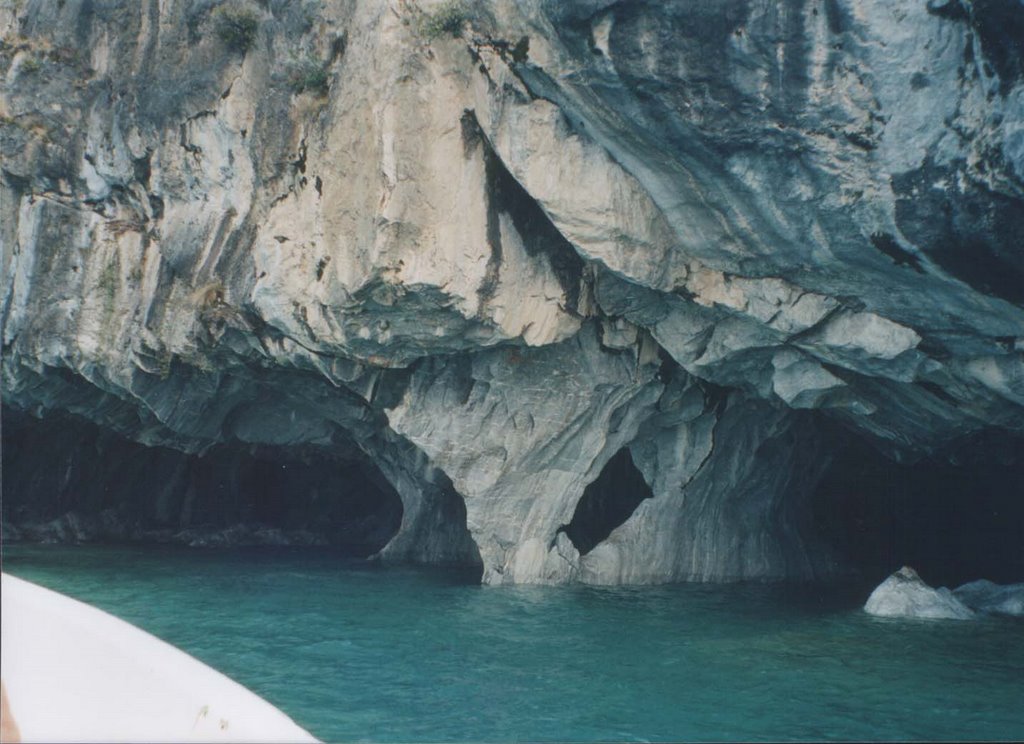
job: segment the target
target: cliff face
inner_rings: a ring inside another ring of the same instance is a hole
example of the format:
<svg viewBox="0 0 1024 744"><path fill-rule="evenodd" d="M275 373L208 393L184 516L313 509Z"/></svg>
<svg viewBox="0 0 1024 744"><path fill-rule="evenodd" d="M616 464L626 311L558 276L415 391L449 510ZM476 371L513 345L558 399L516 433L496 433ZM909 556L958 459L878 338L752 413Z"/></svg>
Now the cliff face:
<svg viewBox="0 0 1024 744"><path fill-rule="evenodd" d="M899 460L945 456L983 429L1024 436L1024 10L1017 0L751 0L611 3L599 0L448 3L374 0L216 3L209 0L29 0L0 8L2 96L3 391L5 406L37 415L72 414L138 442L197 455L215 447L271 447L370 460L402 501L401 524L380 555L393 560L482 563L484 582L607 582L822 577L837 567L815 533L808 504L829 461L836 426Z"/></svg>

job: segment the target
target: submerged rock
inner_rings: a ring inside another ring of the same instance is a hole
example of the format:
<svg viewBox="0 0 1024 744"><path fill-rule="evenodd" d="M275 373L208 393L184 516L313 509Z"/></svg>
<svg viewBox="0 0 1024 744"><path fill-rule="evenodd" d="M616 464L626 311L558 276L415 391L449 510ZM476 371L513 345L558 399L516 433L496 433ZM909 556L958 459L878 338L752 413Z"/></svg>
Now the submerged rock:
<svg viewBox="0 0 1024 744"><path fill-rule="evenodd" d="M174 534L172 540L192 547L209 548L267 546L324 546L329 544L325 537L302 530L288 531L257 524L239 524L220 530L208 527L191 528Z"/></svg>
<svg viewBox="0 0 1024 744"><path fill-rule="evenodd" d="M911 567L904 567L891 575L872 592L864 607L865 611L873 615L882 617L925 618L932 619L971 619L975 613L945 587L936 589L927 585Z"/></svg>
<svg viewBox="0 0 1024 744"><path fill-rule="evenodd" d="M70 512L47 522L29 522L18 525L3 523L3 540L8 543L25 541L52 544L109 542L120 543L128 542L173 543L202 548L269 546L326 546L331 544L326 535L301 529L287 530L258 523L241 523L222 528L211 525L200 525L179 530L165 529L145 529L136 522L129 522L109 508L95 516Z"/></svg>
<svg viewBox="0 0 1024 744"><path fill-rule="evenodd" d="M1001 585L982 579L962 585L953 590L953 595L971 609L981 612L1017 616L1024 616L1024 583L1005 585Z"/></svg>

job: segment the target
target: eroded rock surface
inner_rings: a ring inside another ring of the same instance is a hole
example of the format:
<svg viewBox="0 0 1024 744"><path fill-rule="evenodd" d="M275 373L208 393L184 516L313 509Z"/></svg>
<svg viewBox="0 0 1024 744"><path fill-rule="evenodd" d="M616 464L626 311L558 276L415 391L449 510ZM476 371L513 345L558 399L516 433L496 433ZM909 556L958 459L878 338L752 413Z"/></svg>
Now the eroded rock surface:
<svg viewBox="0 0 1024 744"><path fill-rule="evenodd" d="M1024 79L1014 44L1022 24L1012 3L822 0L638 3L491 0L467 4L459 33L428 34L437 1L310 2L67 0L0 7L3 283L1 293L4 405L37 417L71 413L135 441L200 457L217 447L320 448L371 461L402 501L401 522L381 558L483 564L484 581L602 583L821 577L842 568L816 536L806 503L830 455L815 432L826 417L896 459L950 455L950 445L983 430L1024 435ZM626 500L586 490L627 457L650 491ZM221 8L252 18L254 37L242 46L219 33Z"/></svg>
<svg viewBox="0 0 1024 744"><path fill-rule="evenodd" d="M987 580L982 579L960 586L953 590L953 595L970 608L980 612L1017 616L1024 616L1024 584L1004 585L997 584Z"/></svg>

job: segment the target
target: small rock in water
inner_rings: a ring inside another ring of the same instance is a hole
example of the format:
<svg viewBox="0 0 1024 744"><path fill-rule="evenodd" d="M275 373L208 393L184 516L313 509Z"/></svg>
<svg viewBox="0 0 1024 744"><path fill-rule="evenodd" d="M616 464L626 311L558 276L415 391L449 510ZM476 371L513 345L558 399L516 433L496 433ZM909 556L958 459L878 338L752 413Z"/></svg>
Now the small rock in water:
<svg viewBox="0 0 1024 744"><path fill-rule="evenodd" d="M927 585L912 568L906 566L891 575L872 592L864 607L865 611L875 616L892 617L942 619L971 619L975 613L945 587L936 589Z"/></svg>
<svg viewBox="0 0 1024 744"><path fill-rule="evenodd" d="M1005 585L1000 585L987 580L981 579L963 585L953 590L954 596L967 606L976 611L1015 616L1024 616L1024 583Z"/></svg>

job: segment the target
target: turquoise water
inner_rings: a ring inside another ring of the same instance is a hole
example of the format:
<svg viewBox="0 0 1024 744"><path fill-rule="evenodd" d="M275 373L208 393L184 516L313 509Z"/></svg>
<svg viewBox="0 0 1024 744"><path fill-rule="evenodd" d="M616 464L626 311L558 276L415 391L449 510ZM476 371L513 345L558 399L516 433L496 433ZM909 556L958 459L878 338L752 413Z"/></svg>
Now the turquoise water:
<svg viewBox="0 0 1024 744"><path fill-rule="evenodd" d="M619 589L473 586L441 573L408 569L376 569L348 563L326 552L275 550L204 551L162 548L16 546L5 548L3 570L97 605L173 643L264 696L325 741L695 740L1024 739L1024 622L992 618L971 622L877 620L860 613L861 593L823 596L804 590L741 586L683 586Z"/></svg>

